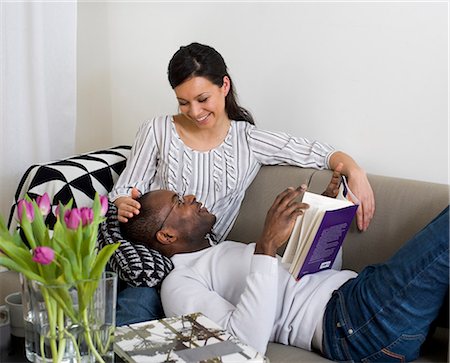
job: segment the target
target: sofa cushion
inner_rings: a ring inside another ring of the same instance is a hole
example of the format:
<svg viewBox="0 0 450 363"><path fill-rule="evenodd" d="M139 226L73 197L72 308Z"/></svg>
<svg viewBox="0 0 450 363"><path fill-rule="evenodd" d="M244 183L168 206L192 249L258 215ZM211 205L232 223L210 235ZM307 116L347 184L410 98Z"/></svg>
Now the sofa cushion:
<svg viewBox="0 0 450 363"><path fill-rule="evenodd" d="M113 271L117 272L120 279L133 286L147 286L152 287L158 285L162 280L173 268L172 261L158 252L143 245L130 242L121 236L120 225L117 216L117 208L111 201L106 216L106 221L100 224L98 238L98 243L101 248L109 244L120 242L120 245L110 259L109 264Z"/></svg>

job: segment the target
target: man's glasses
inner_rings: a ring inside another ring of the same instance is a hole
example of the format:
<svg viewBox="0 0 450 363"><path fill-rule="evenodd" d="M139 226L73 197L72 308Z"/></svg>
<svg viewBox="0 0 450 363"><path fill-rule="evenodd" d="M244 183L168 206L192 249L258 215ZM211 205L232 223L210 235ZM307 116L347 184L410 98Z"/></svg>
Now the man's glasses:
<svg viewBox="0 0 450 363"><path fill-rule="evenodd" d="M181 195L177 193L173 196L172 200L174 201L172 206L169 212L163 220L159 228L157 229L156 230L154 238L155 237L156 239L156 233L162 229L168 218L172 212L174 210L175 206L179 205L184 204L184 197Z"/></svg>

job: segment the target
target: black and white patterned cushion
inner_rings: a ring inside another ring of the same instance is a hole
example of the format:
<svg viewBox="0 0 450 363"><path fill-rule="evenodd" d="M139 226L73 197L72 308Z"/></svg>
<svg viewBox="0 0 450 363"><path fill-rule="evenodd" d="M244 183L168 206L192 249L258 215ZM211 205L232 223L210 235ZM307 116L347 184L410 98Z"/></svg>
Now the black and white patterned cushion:
<svg viewBox="0 0 450 363"><path fill-rule="evenodd" d="M95 151L70 157L65 159L39 164L32 165L25 173L20 182L15 195L14 203L11 208L8 225L11 230L16 228L15 222L17 201L23 198L27 193L32 199L47 192L53 204L56 205L60 202L66 205L72 197L74 202L73 207L91 206L96 192L105 196L112 188L119 175L125 167L127 158L130 152L130 146L118 146L110 149ZM54 216L51 215L47 222L52 227L55 221Z"/></svg>
<svg viewBox="0 0 450 363"><path fill-rule="evenodd" d="M27 194L33 199L47 192L54 206L60 202L66 205L73 197L73 207L91 206L96 192L102 195L107 195L112 188L118 177L126 165L126 161L130 153L131 146L119 146L108 149L95 151L51 162L33 165L26 171L20 182L15 195L15 201L11 209L8 221L8 227L11 231L17 228L16 218L17 212L17 202ZM121 279L134 286L154 286L161 282L173 266L170 260L164 257L158 252L141 245L135 245L121 237L117 219L115 206L111 204L112 208L108 211L107 220L99 227L99 246L120 241L121 245L111 259L110 264L113 270L117 272ZM48 215L46 222L52 228L56 220L53 214Z"/></svg>
<svg viewBox="0 0 450 363"><path fill-rule="evenodd" d="M158 285L166 275L170 272L173 267L171 260L158 252L143 245L139 244L131 243L123 238L121 234L119 222L117 218L117 210L115 205L110 202L106 221L100 225L98 237L98 242L100 247L117 242L121 242L119 247L109 261L111 268L118 273L119 278L133 286L148 286L150 287Z"/></svg>

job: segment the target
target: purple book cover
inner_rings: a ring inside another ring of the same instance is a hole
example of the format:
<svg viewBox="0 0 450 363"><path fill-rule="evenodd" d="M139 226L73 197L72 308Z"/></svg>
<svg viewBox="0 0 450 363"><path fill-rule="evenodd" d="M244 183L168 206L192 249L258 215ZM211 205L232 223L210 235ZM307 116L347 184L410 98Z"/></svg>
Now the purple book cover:
<svg viewBox="0 0 450 363"><path fill-rule="evenodd" d="M318 271L331 268L332 265L342 244L356 212L358 205L354 205L348 207L326 212L323 218L310 249L301 268L296 280L307 274L318 272Z"/></svg>

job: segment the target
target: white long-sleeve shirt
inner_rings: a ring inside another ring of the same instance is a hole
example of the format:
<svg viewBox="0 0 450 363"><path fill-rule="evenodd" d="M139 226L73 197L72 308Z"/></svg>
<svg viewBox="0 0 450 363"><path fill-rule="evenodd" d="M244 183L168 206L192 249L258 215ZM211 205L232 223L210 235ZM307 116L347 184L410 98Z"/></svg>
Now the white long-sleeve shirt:
<svg viewBox="0 0 450 363"><path fill-rule="evenodd" d="M241 121L232 121L227 135L222 144L211 150L202 152L193 150L185 145L177 133L172 116L162 116L144 122L139 129L125 169L121 174L109 196L112 201L121 196L130 195L131 188L135 187L143 194L151 190L166 189L185 195L193 194L212 213L216 215L216 223L213 229L217 240L222 241L231 229L236 219L247 188L254 179L262 165L289 165L322 169L329 167L329 158L334 150L331 146L316 141L312 142L304 138L293 137L287 134L260 130L250 123Z"/></svg>
<svg viewBox="0 0 450 363"><path fill-rule="evenodd" d="M317 326L322 323L325 307L333 292L349 279L355 277L356 273L352 271L325 270L314 274L304 276L297 282L282 265L279 259L264 255L254 255L255 244L246 244L229 241L194 253L177 254L172 257L175 268L163 281L161 295L164 311L167 316L179 315L195 312L201 312L208 317L260 352L264 354L269 341L292 345L311 351L311 342Z"/></svg>

